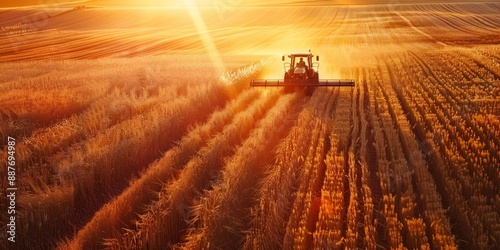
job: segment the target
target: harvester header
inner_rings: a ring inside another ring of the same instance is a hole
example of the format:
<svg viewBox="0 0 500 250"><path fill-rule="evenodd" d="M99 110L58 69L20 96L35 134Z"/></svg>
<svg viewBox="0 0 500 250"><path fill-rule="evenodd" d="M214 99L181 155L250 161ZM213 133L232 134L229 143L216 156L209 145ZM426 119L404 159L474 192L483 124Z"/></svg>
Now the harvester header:
<svg viewBox="0 0 500 250"><path fill-rule="evenodd" d="M338 87L347 86L351 87L355 85L354 79L319 79L319 75L318 71L319 67L319 55L314 55L310 52L297 52L282 56L282 59L284 67L284 79L262 79L252 80L250 84L253 87L305 87L309 88L322 87ZM289 61L284 61L289 57ZM312 62L314 58L316 62Z"/></svg>

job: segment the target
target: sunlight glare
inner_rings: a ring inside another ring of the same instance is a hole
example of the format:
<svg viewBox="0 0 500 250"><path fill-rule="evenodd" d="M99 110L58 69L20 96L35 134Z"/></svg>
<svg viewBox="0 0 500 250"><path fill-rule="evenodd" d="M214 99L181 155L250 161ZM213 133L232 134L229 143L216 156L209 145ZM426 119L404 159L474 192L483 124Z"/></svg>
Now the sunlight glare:
<svg viewBox="0 0 500 250"><path fill-rule="evenodd" d="M225 67L221 58L220 54L217 49L202 18L197 6L195 0L185 0L184 3L194 24L208 54L211 60L214 65L216 72L219 75L225 72Z"/></svg>

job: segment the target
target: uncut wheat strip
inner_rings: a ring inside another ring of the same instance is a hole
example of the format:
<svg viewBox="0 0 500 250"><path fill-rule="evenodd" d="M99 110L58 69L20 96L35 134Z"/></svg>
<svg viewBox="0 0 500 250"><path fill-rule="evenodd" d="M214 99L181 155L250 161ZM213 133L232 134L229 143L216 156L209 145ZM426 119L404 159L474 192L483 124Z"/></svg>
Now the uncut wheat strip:
<svg viewBox="0 0 500 250"><path fill-rule="evenodd" d="M451 231L451 226L444 210L441 205L441 199L427 165L411 130L410 129L410 125L407 119L398 119L400 134L404 147L408 149L409 153L409 162L413 165L415 177L419 188L419 197L426 210L424 217L428 229L431 233L432 237L432 243L434 247L438 247L457 248L455 238ZM393 100L392 104L398 109L397 113L401 116L403 112L400 104ZM388 88L387 91L390 95L397 96L393 88Z"/></svg>
<svg viewBox="0 0 500 250"><path fill-rule="evenodd" d="M369 115L366 110L370 102L369 91L370 93L370 85L369 87L366 79L369 74L368 70L362 68L362 80L359 85L361 94L360 99L360 110L361 128L360 132L361 140L359 160L359 164L361 169L362 201L363 213L364 218L363 220L365 237L364 238L364 247L371 249L376 248L376 234L374 216L374 205L372 199L372 194L370 186L370 178L368 166L367 152L368 148L368 138L367 138L369 122Z"/></svg>
<svg viewBox="0 0 500 250"><path fill-rule="evenodd" d="M300 224L303 223L302 217L305 203L307 203L304 199L308 196L310 199L309 185L311 181L311 175L313 174L312 163L316 155L317 146L321 136L321 130L323 126L322 118L328 114L327 109L328 111L329 96L327 92L323 93L323 92L318 95L313 96L314 98L318 98L320 102L318 103L317 110L312 110L313 114L318 113L319 115L315 116L311 119L313 126L309 130L312 135L311 140L308 144L309 146L305 149L308 152L304 160L304 163L299 174L300 182L298 190L295 195L291 213L287 223L286 230L283 240L283 248L289 248L295 245L305 247L306 242L304 237L299 236L305 232L305 227L301 227Z"/></svg>
<svg viewBox="0 0 500 250"><path fill-rule="evenodd" d="M180 135L178 131L182 131L181 125L185 129L188 124L204 118L200 110L207 112L215 109L219 101L210 99L217 98L218 90L214 89L208 93L215 93L209 99L201 89L198 95L194 95L189 99L181 98L175 101L177 105L159 106L157 110L144 115L144 119L134 120L128 120L124 123L92 139L80 149L73 152L60 162L58 174L59 180L64 184L72 185L76 188L74 193L68 193L75 202L74 210L80 215L68 219L68 223L75 223L84 215L96 211L101 204L110 199L111 192L118 192L116 188L125 185L131 174L136 173L159 154L169 141ZM43 213L44 211L30 210L29 204L24 203L20 200L19 205L24 212L32 214ZM43 223L42 227L28 226L27 230L48 230L52 227L58 227L49 223ZM26 218L28 225L38 225L39 221ZM191 115L193 120L183 119L179 116ZM47 204L46 208L51 211L51 204ZM29 196L44 196L42 193ZM58 237L51 237L52 241ZM55 213L50 216L57 217ZM31 234L37 232L27 231ZM197 104L201 108L196 108Z"/></svg>
<svg viewBox="0 0 500 250"><path fill-rule="evenodd" d="M484 194L492 194L491 190L495 190L491 177L496 175L488 174L488 172L495 172L492 168L487 166L494 166L489 161L496 158L495 152L491 155L483 150L485 138L483 136L484 131L483 128L478 128L478 122L474 120L474 116L469 116L470 112L466 112L460 105L454 105L449 108L462 110L457 114L462 115L465 121L460 122L457 126L453 126L446 125L447 130L454 131L456 127L460 135L452 137L457 141L457 148L450 151L457 151L464 157L464 161L470 162L464 168L472 169L472 183L464 183L463 186L467 191L468 194L473 193L470 199L476 196L479 190ZM497 229L500 224L498 214L484 212L489 210L493 210L487 200L481 199L473 199L478 203L469 205L475 210L479 210L477 208L481 207L481 211L476 212L487 230L493 234L492 238L497 242L500 241L500 234ZM459 100L455 97L455 91L452 91L453 99L451 100L452 104ZM448 106L442 103L440 105L445 111ZM488 155L486 159L482 159L477 155ZM491 86L487 86L488 89L478 91L480 92L489 91ZM494 147L494 138L490 145ZM455 157L452 152L450 157ZM467 93L464 98L468 99ZM482 77L476 74L476 77ZM440 79L441 83L444 80ZM473 91L476 92L476 87ZM455 169L459 166L454 166ZM467 139L467 142L463 139Z"/></svg>
<svg viewBox="0 0 500 250"><path fill-rule="evenodd" d="M142 115L150 110L155 108L166 100L170 100L179 95L178 90L178 85L172 84L164 84L165 77L155 76L154 80L150 75L157 72L148 72L143 69L142 71L132 70L135 75L126 81L118 79L106 79L113 90L109 90L109 94L92 103L88 108L51 127L36 132L30 137L20 142L19 147L19 164L30 163L30 173L32 172L34 164L40 164L39 168L43 168L42 160L58 150L78 140L90 139L90 138L114 125L138 115ZM241 80L253 74L262 67L263 63L251 65L238 70L223 75L220 81L224 84L240 84ZM134 91L141 90L144 92L153 89L158 94L151 96L144 94L147 98L136 96ZM233 92L234 96L228 96L231 100L241 90L225 86L227 90ZM54 156L49 162L57 161L58 156ZM187 92L180 95L188 95ZM45 171L52 171L52 168Z"/></svg>
<svg viewBox="0 0 500 250"><path fill-rule="evenodd" d="M432 134L428 133L425 139L426 145L429 145L430 151L434 153L430 155L433 163L437 170L436 170L438 181L442 185L445 190L455 190L455 192L443 192L441 193L448 201L451 205L450 209L452 216L459 224L460 229L466 233L459 235L464 238L467 243L476 248L487 248L488 237L486 235L482 224L477 219L476 213L470 210L470 208L462 194L463 187L458 179L452 176L453 171L450 170L452 165L449 160L445 155L441 155L440 150L440 146L446 147L446 145L438 145L432 138ZM412 88L412 92L404 91L402 95L411 100L411 94L415 91L422 91L422 86L417 86ZM442 129L442 127L439 128L439 122L435 119L430 122L432 129ZM419 114L421 117L426 116L425 111L415 106L416 110L414 110L415 114ZM427 106L431 106L434 104L428 102L434 98L427 97L423 99Z"/></svg>
<svg viewBox="0 0 500 250"><path fill-rule="evenodd" d="M350 111L350 104L347 100L351 99L347 92L343 91L339 91L339 100L334 111L332 113L332 123L333 127L330 136L330 149L326 156L326 167L325 182L322 188L322 199L319 219L317 225L317 229L314 233L314 248L335 248L343 246L342 232L344 231L342 219L343 202L345 189L343 179L345 162L343 148L345 144L342 142L347 141L349 134L349 125L350 121L346 118Z"/></svg>
<svg viewBox="0 0 500 250"><path fill-rule="evenodd" d="M179 137L189 124L200 121L217 107L221 103L217 100L221 90L213 87L208 87L206 91L213 94L208 97L201 91L189 97L180 98L166 104L159 105L153 110L133 119L127 120L117 126L115 126L85 143L81 149L73 151L65 160L61 160L58 169L58 175L64 181L76 182L84 192L91 188L85 185L79 177L74 176L75 172L80 171L86 172L84 180L94 175L102 184L105 192L121 179L138 170L133 168L146 162L160 152L166 147L165 143ZM167 141L159 141L163 138ZM121 170L115 172L115 168Z"/></svg>
<svg viewBox="0 0 500 250"><path fill-rule="evenodd" d="M396 203L400 206L396 206L400 221L403 225L404 233L406 237L413 237L417 235L409 233L409 229L406 221L417 216L416 205L416 196L413 189L412 180L411 181L413 173L409 168L414 166L409 164L409 160L406 158L404 150L404 144L400 139L400 135L397 131L399 129L399 123L403 118L399 115L397 107L394 107L395 103L394 97L388 94L387 88L384 88L382 83L383 79L389 79L390 77L387 69L379 68L378 72L375 72L377 87L377 94L379 94L383 97L378 104L381 109L380 113L382 113L382 123L384 127L384 133L389 144L389 149L392 162L391 163L392 177L394 180L394 185L397 199ZM407 240L411 242L412 240Z"/></svg>
<svg viewBox="0 0 500 250"><path fill-rule="evenodd" d="M380 107L379 102L383 101L379 95L375 94L379 90L371 90L369 96L371 105L369 107L370 118L374 135L375 150L376 150L378 166L378 173L380 180L380 184L383 196L382 198L383 210L378 212L382 212L386 222L385 225L388 231L389 237L387 237L387 232L377 232L387 239L390 247L402 249L403 247L403 242L401 234L402 224L398 221L394 205L394 199L391 194L391 190L390 171L388 161L389 157L386 151L386 147L387 143L384 137L382 129L383 129L383 125L380 119ZM373 74L369 74L370 82L374 82ZM392 199L392 203L388 203L389 195Z"/></svg>
<svg viewBox="0 0 500 250"><path fill-rule="evenodd" d="M147 132L150 135L160 132L158 122L155 127L151 125L154 121L143 127L144 129L140 131L135 130L141 123L132 121L127 123L128 127L111 130L118 133L124 132L128 134L129 138L120 138L120 135L114 134L102 134L84 148L69 155L67 160L59 163L69 168L59 172L60 181L64 183L75 187L75 192L68 192L68 199L74 199L76 205L70 208L81 211L93 206L92 201L98 196L109 192L117 181L126 182L126 179L122 179L125 173L120 174L112 173L113 169L120 169L129 174L134 170L123 168L122 164L128 166L120 159L123 155L116 155L114 150L109 148L126 144L128 148L122 147L120 149L129 150L130 154L139 157L141 155L135 153L146 147L144 145L155 141L145 136ZM29 214L44 214L45 210L36 210L30 209L29 203L23 203L21 199L19 204L22 210ZM98 191L93 179L96 177L102 181ZM29 225L39 223L36 221L32 221L28 218L21 218ZM48 211L52 209L53 204L46 204L48 205L39 207ZM54 225L44 223L40 229L53 227ZM151 145L151 149L154 153L159 148L155 145ZM43 196L43 193L34 193L27 196ZM36 226L28 226L29 230L38 230ZM151 154L144 155L142 159L147 160ZM151 116L156 117L154 113L150 113ZM112 159L102 159L106 156ZM78 219L74 217L69 221ZM110 139L115 141L110 143ZM111 175L115 175L113 180ZM94 166L100 166L98 169Z"/></svg>
<svg viewBox="0 0 500 250"><path fill-rule="evenodd" d="M483 108L478 111L474 111L470 110L470 105L457 105L465 100L472 100L466 93L464 97L460 97L453 89L455 84L448 88L449 82L446 76L440 73L444 64L449 64L448 60L441 63L439 59L434 60L436 56L428 54L419 55L425 60L415 57L423 67L427 67L432 69L432 75L435 78L429 78L432 82L444 87L435 87L436 84L430 84L429 90L439 92L440 97L436 103L437 111L443 115L444 120L443 124L453 137L459 149L459 152L468 164L467 167L471 172L479 172L480 174L475 176L477 181L475 181L479 187L472 190L476 194L480 189L484 195L492 194L494 189L492 182L495 180L489 172L495 172L487 162L491 159L497 159L497 153L492 151L487 160L478 158L477 155L488 152L484 148L484 143L486 140L484 128L471 118L471 113L481 112ZM478 84L469 83L473 88L474 93L469 93L472 95L478 95L487 96L492 91L491 84L485 84L484 87L478 87ZM480 76L476 74L473 81L480 81L486 77ZM494 146L498 145L496 138L492 138L489 144ZM469 57L463 58L461 62L467 62L471 61ZM449 123L450 119L458 124L452 126ZM477 68L477 64L474 63L470 68ZM426 60L428 57L433 60ZM439 69L436 65L439 65Z"/></svg>
<svg viewBox="0 0 500 250"><path fill-rule="evenodd" d="M122 227L126 226L130 227L135 215L141 211L142 207L155 198L154 192L159 192L161 186L159 180L167 180L179 166L183 166L193 154L206 144L212 135L222 130L233 118L240 110L244 110L248 104L259 97L259 91L247 91L230 103L222 110L214 112L210 117L207 122L194 128L185 136L181 140L178 145L165 153L162 158L152 163L142 175L136 180L130 183L129 187L122 193L99 210L85 227L81 229L73 239L63 247L61 244L60 248L69 248L74 249L99 247L102 239L114 237L116 232Z"/></svg>
<svg viewBox="0 0 500 250"><path fill-rule="evenodd" d="M310 169L308 182L304 181L306 188L305 190L299 190L299 195L304 194L306 198L302 206L302 214L299 215L299 223L298 223L300 230L294 231L294 236L295 246L302 246L307 247L313 245L313 239L312 237L317 218L314 218L314 214L319 211L319 205L320 199L315 192L315 187L320 187L324 184L319 182L321 181L318 170L320 167L319 162L324 160L323 155L325 147L325 141L324 139L328 132L326 127L323 123L318 134L320 135L316 144L313 157L310 162L306 160L304 167Z"/></svg>
<svg viewBox="0 0 500 250"><path fill-rule="evenodd" d="M144 99L139 100L115 91L111 95L101 99L93 103L84 111L74 115L50 127L35 131L33 135L21 141L19 148L19 152L22 156L19 160L19 165L29 164L31 172L34 164L41 164L52 154L76 141L81 140L84 142L94 136L100 131L104 130L133 116L142 113L158 104L162 101L162 96ZM52 162L56 160L57 156L52 159L47 161Z"/></svg>
<svg viewBox="0 0 500 250"><path fill-rule="evenodd" d="M268 168L266 175L261 182L258 194L260 202L252 210L252 228L246 238L244 249L277 249L282 248L283 240L286 229L283 227L287 222L291 212L289 208L292 206L294 198L293 191L299 187L299 177L304 161L303 152L305 152L309 146L312 138L312 133L303 133L303 131L309 131L314 125L314 120L313 115L309 110L319 109L319 103L321 100L316 93L304 107L298 117L297 122L285 139L277 146L277 157L274 164Z"/></svg>
<svg viewBox="0 0 500 250"><path fill-rule="evenodd" d="M186 238L186 242L181 246L190 249L204 247L227 247L236 248L243 243L244 235L243 230L248 230L249 223L248 218L249 209L252 205L256 190L255 184L266 170L258 158L267 157L271 160L269 153L273 148L278 135L277 131L284 123L283 118L297 99L297 95L287 95L281 97L276 104L257 125L249 137L230 159L223 170L221 180L201 201L200 205L195 208L195 217L192 225L198 224Z"/></svg>
<svg viewBox="0 0 500 250"><path fill-rule="evenodd" d="M358 215L358 197L360 194L357 184L358 174L356 164L356 153L360 137L360 125L361 121L358 114L359 110L360 89L358 87L354 89L353 97L351 101L351 107L350 111L353 125L351 136L351 142L348 146L347 158L346 160L348 167L347 179L348 181L349 199L347 209L347 224L345 242L347 248L353 249L357 247L357 240L359 236L357 222L360 218Z"/></svg>
<svg viewBox="0 0 500 250"><path fill-rule="evenodd" d="M210 181L223 165L223 159L231 154L236 146L247 136L254 127L255 122L262 117L275 103L278 98L277 94L258 99L247 109L237 114L231 123L224 127L224 130L212 137L208 143L197 152L196 156L192 158L178 175L176 179L168 183L166 187L158 193L159 200L152 203L145 212L141 215L137 223L137 229L132 229L115 239L109 240L107 244L113 246L125 246L134 239L141 239L134 247L142 248L148 246L156 248L177 243L180 239L180 232L186 229L187 225L187 211L191 201L201 195L200 192L208 185Z"/></svg>
<svg viewBox="0 0 500 250"><path fill-rule="evenodd" d="M110 178L117 179L121 177L108 171L99 172L107 169L114 165L127 164L126 162L120 162L112 157L116 158L116 147L122 147L118 149L124 155L134 154L134 148L140 152L135 158L145 153L158 152L165 143L179 137L188 125L201 121L218 107L224 104L227 99L235 98L243 89L236 86L241 85L248 77L252 75L262 67L262 63L243 68L224 76L221 82L228 85L217 84L201 85L187 96L175 99L174 101L163 104L136 119L129 120L94 138L84 145L83 150L78 150L68 159L68 163L64 163L59 166L59 174L64 180L67 173L71 179L72 170L86 163L90 164L90 169L83 170L93 172L104 183ZM106 168L95 168L96 165L111 165ZM145 144L149 146L140 148L140 144ZM100 163L94 159L103 159ZM149 137L151 140L141 140ZM134 129L141 126L141 130ZM148 148L146 152L141 149ZM161 141L162 137L166 141Z"/></svg>
<svg viewBox="0 0 500 250"><path fill-rule="evenodd" d="M295 238L304 239L304 243L306 247L310 247L314 245L314 234L317 230L316 225L319 219L322 191L321 193L325 180L326 168L325 159L327 152L325 152L327 137L329 137L332 131L333 123L331 118L332 114L331 110L337 105L339 93L337 89L329 99L320 118L319 138L312 161L305 161L305 169L310 169L310 176L303 181L305 189L301 190L299 188L299 192L305 193L308 198L303 205L304 212L300 216L300 220L299 225L303 230L296 231ZM308 183L304 181L308 179Z"/></svg>

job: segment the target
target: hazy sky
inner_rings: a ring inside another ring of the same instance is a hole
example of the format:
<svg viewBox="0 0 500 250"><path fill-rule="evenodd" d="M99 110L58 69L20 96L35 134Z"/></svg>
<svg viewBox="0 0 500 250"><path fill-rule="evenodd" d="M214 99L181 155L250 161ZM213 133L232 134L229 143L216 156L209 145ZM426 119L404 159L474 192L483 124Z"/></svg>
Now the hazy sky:
<svg viewBox="0 0 500 250"><path fill-rule="evenodd" d="M230 7L259 6L265 5L269 6L302 5L324 5L347 4L360 4L399 3L410 3L415 1L413 0L317 0L315 1L279 0L200 0L189 0L194 2L199 6L207 6L219 8ZM183 1L175 0L0 0L0 7L15 7L39 5L62 5L66 3L70 3L78 5L93 5L116 6L176 6L183 5ZM461 2L458 0L421 0L418 2ZM485 1L483 0L471 0L474 1Z"/></svg>

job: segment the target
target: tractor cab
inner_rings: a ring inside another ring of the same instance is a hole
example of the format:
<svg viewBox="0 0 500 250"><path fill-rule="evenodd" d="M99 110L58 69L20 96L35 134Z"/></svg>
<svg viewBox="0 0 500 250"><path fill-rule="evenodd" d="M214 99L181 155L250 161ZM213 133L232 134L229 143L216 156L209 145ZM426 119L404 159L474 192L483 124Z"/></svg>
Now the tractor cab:
<svg viewBox="0 0 500 250"><path fill-rule="evenodd" d="M319 63L313 61L313 54L310 52L301 52L297 53L293 53L289 55L286 55L291 60L284 63L285 74L284 81L303 81L305 80L314 81L319 78L317 78L317 72ZM285 55L282 55L282 61L285 61ZM316 56L316 61L319 61L319 56Z"/></svg>
<svg viewBox="0 0 500 250"><path fill-rule="evenodd" d="M318 71L319 65L319 55L313 55L309 49L309 52L304 52L290 53L292 54L282 56L282 61L285 61L286 56L290 60L284 63L284 79L258 79L250 81L250 86L255 87L283 87L287 90L305 87L308 91L308 93L312 93L312 90L317 87L342 87L346 86L353 87L355 84L353 79L319 79ZM312 62L314 58L316 62Z"/></svg>

